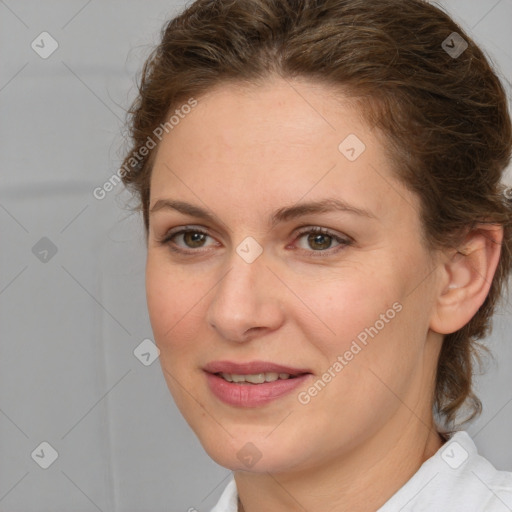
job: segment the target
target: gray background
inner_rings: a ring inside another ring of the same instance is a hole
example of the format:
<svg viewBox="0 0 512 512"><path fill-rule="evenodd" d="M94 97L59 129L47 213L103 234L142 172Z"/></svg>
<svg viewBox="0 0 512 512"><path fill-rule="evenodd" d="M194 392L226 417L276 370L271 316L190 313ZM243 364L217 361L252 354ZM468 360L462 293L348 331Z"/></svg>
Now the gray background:
<svg viewBox="0 0 512 512"><path fill-rule="evenodd" d="M132 353L143 340L152 336L145 305L144 278L145 253L141 220L127 208L129 197L120 184L100 202L91 193L118 169L126 143L122 136L125 110L135 95L134 77L158 36L163 22L181 8L182 2L163 1L37 0L0 0L0 229L0 511L165 511L210 510L231 472L215 464L206 455L171 400L157 360L146 367ZM511 302L497 314L494 332L488 341L497 359L488 363L489 373L477 381L485 412L469 429L482 453L501 469L512 470L512 387ZM500 68L509 94L512 71L512 0L448 0L442 3L487 51ZM44 30L50 33L60 47L45 60L30 47ZM58 459L46 470L36 464L51 455L39 446L45 440L58 452Z"/></svg>

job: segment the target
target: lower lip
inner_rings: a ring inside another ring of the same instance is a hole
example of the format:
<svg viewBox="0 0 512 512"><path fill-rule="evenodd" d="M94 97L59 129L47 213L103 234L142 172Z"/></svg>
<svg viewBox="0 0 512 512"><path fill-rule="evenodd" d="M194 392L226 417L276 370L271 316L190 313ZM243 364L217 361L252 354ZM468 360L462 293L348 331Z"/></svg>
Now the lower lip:
<svg viewBox="0 0 512 512"><path fill-rule="evenodd" d="M284 379L279 379L273 382L267 382L259 384L243 383L242 384L229 382L217 375L206 372L207 379L210 389L215 396L223 402L236 407L244 407L248 408L261 406L288 394L298 387L304 384L311 374L305 374L294 378Z"/></svg>

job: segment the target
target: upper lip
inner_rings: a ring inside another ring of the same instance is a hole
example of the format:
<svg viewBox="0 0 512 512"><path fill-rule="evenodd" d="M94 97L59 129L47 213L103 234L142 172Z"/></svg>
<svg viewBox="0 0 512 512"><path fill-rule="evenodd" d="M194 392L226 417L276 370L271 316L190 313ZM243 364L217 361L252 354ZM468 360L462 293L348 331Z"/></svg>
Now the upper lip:
<svg viewBox="0 0 512 512"><path fill-rule="evenodd" d="M248 375L252 374L273 372L278 373L286 373L292 375L298 375L311 373L308 369L295 368L270 362L260 361L254 361L239 363L228 361L214 361L205 365L203 369L210 373L225 373L239 375Z"/></svg>

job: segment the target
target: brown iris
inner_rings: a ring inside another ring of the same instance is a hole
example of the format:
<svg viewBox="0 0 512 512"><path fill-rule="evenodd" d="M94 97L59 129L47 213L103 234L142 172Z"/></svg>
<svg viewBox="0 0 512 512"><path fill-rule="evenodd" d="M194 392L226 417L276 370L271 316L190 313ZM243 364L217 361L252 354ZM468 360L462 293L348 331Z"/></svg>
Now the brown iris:
<svg viewBox="0 0 512 512"><path fill-rule="evenodd" d="M309 246L313 249L316 250L328 249L332 243L332 237L325 234L311 233L307 238Z"/></svg>
<svg viewBox="0 0 512 512"><path fill-rule="evenodd" d="M201 247L204 243L206 235L199 232L189 231L183 234L183 239L185 243L189 247L194 248Z"/></svg>

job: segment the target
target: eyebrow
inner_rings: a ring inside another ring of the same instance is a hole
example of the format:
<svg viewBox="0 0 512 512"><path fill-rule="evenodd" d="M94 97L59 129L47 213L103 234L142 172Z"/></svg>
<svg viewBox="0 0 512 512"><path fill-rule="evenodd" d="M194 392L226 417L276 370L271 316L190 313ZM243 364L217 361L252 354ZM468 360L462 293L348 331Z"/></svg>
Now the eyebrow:
<svg viewBox="0 0 512 512"><path fill-rule="evenodd" d="M311 202L306 202L278 209L270 215L269 223L271 227L275 227L279 223L295 219L308 214L328 213L335 211L340 211L351 214L372 219L376 218L375 214L368 210L356 207L344 201L337 198L327 198L322 200ZM219 222L218 218L213 214L204 208L181 201L169 199L159 199L150 210L151 214L163 209L168 210L174 210L184 214L212 222Z"/></svg>

